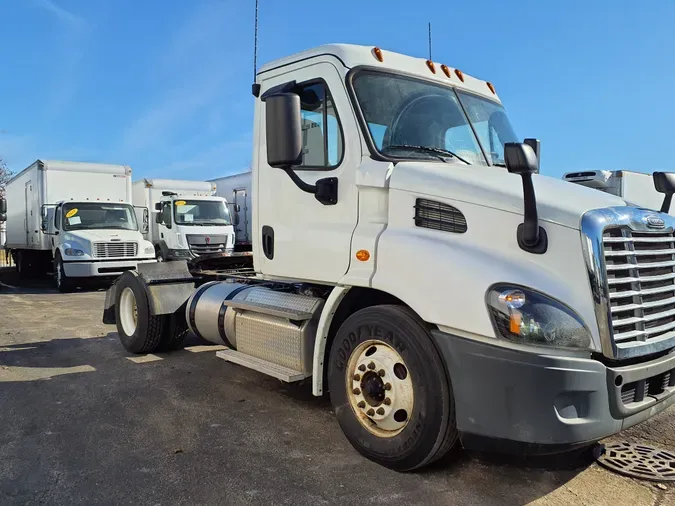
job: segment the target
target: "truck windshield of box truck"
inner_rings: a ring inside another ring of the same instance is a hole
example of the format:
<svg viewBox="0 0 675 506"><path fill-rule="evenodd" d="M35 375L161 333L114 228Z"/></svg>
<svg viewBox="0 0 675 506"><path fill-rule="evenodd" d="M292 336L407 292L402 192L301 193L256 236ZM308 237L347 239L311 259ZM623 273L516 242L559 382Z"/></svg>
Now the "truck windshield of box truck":
<svg viewBox="0 0 675 506"><path fill-rule="evenodd" d="M186 200L176 200L174 203L174 218L177 225L194 226L223 226L230 225L231 221L228 209L224 201L216 201L194 200L184 199Z"/></svg>
<svg viewBox="0 0 675 506"><path fill-rule="evenodd" d="M87 203L68 203L63 205L61 210L63 227L65 231L99 229L113 229L138 230L138 226L133 207L127 204L95 203L89 202ZM57 217L57 222L61 220Z"/></svg>
<svg viewBox="0 0 675 506"><path fill-rule="evenodd" d="M492 165L504 166L504 143L519 141L502 106L498 102L447 86L416 78L377 71L363 70L356 73L352 81L356 97L368 127L373 144L381 154L388 158L399 158L440 159L451 162L458 160L469 164L488 165L487 156Z"/></svg>

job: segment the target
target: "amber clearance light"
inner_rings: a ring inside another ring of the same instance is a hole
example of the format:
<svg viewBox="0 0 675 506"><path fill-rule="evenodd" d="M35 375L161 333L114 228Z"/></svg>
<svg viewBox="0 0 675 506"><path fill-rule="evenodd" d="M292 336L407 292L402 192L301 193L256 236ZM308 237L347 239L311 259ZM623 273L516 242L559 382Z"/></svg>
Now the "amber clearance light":
<svg viewBox="0 0 675 506"><path fill-rule="evenodd" d="M493 94L496 94L496 92L494 87L490 82L486 82L487 86Z"/></svg>
<svg viewBox="0 0 675 506"><path fill-rule="evenodd" d="M373 50L374 55L379 62L383 62L383 55L381 49L378 47L374 47Z"/></svg>
<svg viewBox="0 0 675 506"><path fill-rule="evenodd" d="M436 72L435 66L433 62L430 60L426 60L426 64L430 71L435 74Z"/></svg>
<svg viewBox="0 0 675 506"><path fill-rule="evenodd" d="M464 76L462 72L458 69L455 69L455 73L460 80L460 81L464 82Z"/></svg>
<svg viewBox="0 0 675 506"><path fill-rule="evenodd" d="M441 64L441 69L445 75L449 78L451 78L451 75L450 70L445 64Z"/></svg>

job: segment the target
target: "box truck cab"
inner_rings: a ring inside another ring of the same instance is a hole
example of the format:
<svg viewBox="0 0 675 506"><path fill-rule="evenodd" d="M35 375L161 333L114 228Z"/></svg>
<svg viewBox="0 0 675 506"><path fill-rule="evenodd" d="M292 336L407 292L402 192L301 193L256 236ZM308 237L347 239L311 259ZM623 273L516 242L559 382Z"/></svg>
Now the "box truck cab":
<svg viewBox="0 0 675 506"><path fill-rule="evenodd" d="M231 206L230 208L235 235L235 247L237 251L250 251L252 248L252 211L254 207L252 200L252 179L251 172L250 171L210 180L217 186L216 194L227 199Z"/></svg>
<svg viewBox="0 0 675 506"><path fill-rule="evenodd" d="M221 358L290 382L310 378L315 396L329 391L336 418L350 443L366 457L397 470L412 470L437 460L457 444L554 452L594 442L653 416L675 403L675 217L629 205L621 198L538 174L538 141L519 142L493 85L444 64L359 45L326 45L264 65L257 73L253 140L253 265L249 272L224 270L207 282L203 273L191 278L185 262L142 267L142 273L125 273L107 293L104 321L116 321L121 341L129 351L147 352L188 326L198 335L229 348L216 352ZM662 179L660 189L669 196L675 191L675 174Z"/></svg>
<svg viewBox="0 0 675 506"><path fill-rule="evenodd" d="M153 243L157 261L178 260L188 260L203 255L224 254L233 251L235 236L226 199L215 196L216 185L210 182L155 179L144 179L133 183L134 204L138 207L148 209L156 216L149 225L146 238Z"/></svg>
<svg viewBox="0 0 675 506"><path fill-rule="evenodd" d="M89 278L117 277L126 270L136 269L139 263L155 261L153 246L142 237L141 231L147 224L147 218L139 225L131 201L131 168L127 166L73 162L38 160L14 177L6 186L7 214L7 234L6 247L12 255L21 276L36 275L52 270L57 288L63 292L71 290Z"/></svg>

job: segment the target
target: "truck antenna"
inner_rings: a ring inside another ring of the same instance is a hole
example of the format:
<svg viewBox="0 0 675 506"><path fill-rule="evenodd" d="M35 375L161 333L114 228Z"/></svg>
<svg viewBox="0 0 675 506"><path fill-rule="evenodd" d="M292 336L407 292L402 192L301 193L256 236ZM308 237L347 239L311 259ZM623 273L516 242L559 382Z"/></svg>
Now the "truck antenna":
<svg viewBox="0 0 675 506"><path fill-rule="evenodd" d="M253 66L253 81L255 82L256 78L257 68L257 57L258 35L258 18L259 4L259 0L255 0L255 13L254 36L254 43Z"/></svg>
<svg viewBox="0 0 675 506"><path fill-rule="evenodd" d="M428 36L429 56L429 60L432 60L432 31L431 24L429 21L428 26Z"/></svg>

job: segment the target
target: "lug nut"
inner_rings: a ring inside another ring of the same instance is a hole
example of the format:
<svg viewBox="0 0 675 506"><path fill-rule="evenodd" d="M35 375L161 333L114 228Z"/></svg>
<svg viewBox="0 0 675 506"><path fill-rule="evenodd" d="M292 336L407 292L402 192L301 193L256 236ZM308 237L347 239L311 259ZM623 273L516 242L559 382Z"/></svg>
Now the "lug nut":
<svg viewBox="0 0 675 506"><path fill-rule="evenodd" d="M360 401L357 405L358 407L363 409L364 407L365 409L366 403L364 401Z"/></svg>
<svg viewBox="0 0 675 506"><path fill-rule="evenodd" d="M391 399L389 398L385 398L384 400L384 404L388 406L391 405Z"/></svg>
<svg viewBox="0 0 675 506"><path fill-rule="evenodd" d="M361 377L359 374L354 374L353 379L355 381L360 381Z"/></svg>
<svg viewBox="0 0 675 506"><path fill-rule="evenodd" d="M370 362L368 365L368 369L372 370L375 369L375 365L374 362Z"/></svg>
<svg viewBox="0 0 675 506"><path fill-rule="evenodd" d="M358 395L360 395L361 394L361 390L358 388L354 388L353 390L353 394Z"/></svg>
<svg viewBox="0 0 675 506"><path fill-rule="evenodd" d="M378 372L378 374L381 378L382 377L385 375L385 371L384 369L380 369Z"/></svg>
<svg viewBox="0 0 675 506"><path fill-rule="evenodd" d="M375 412L372 408L368 410L367 413L368 416L374 416Z"/></svg>
<svg viewBox="0 0 675 506"><path fill-rule="evenodd" d="M366 370L366 369L365 365L361 364L358 368L360 371L365 372Z"/></svg>
<svg viewBox="0 0 675 506"><path fill-rule="evenodd" d="M385 411L384 408L380 407L379 409L378 407L377 414L380 415L384 415Z"/></svg>
<svg viewBox="0 0 675 506"><path fill-rule="evenodd" d="M384 386L384 389L387 390L391 390L391 385L390 383L386 383Z"/></svg>

